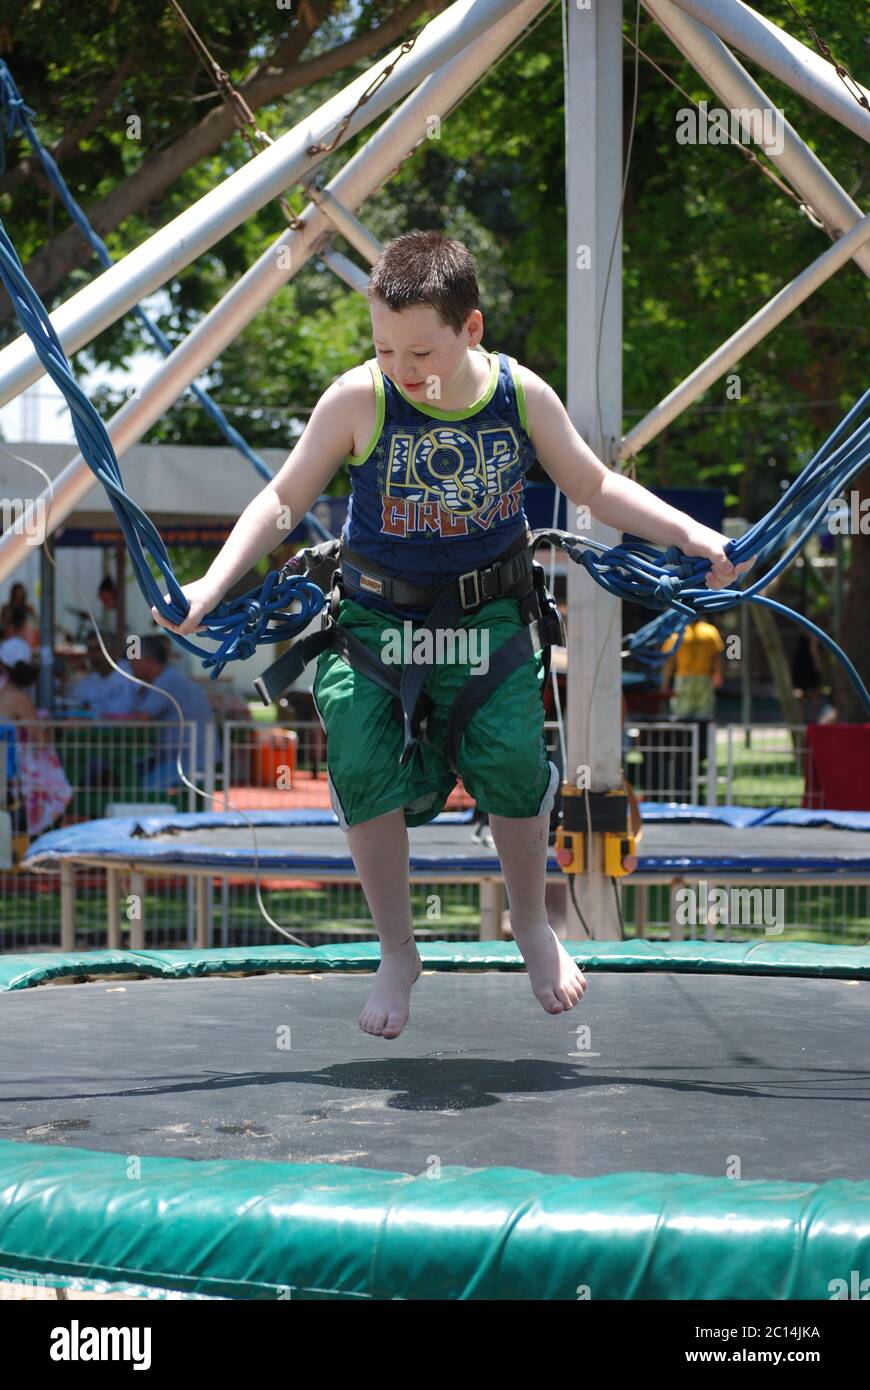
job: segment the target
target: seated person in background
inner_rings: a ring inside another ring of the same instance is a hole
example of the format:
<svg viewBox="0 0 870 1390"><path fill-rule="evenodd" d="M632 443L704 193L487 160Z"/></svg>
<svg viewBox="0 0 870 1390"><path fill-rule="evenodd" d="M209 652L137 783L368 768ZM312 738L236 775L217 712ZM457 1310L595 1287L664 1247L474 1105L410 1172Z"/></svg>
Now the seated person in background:
<svg viewBox="0 0 870 1390"><path fill-rule="evenodd" d="M137 698L132 717L141 720L158 720L166 723L167 728L159 730L156 751L139 766L143 790L162 791L180 784L175 760L181 748L182 769L188 777L191 773L190 750L190 733L186 725L182 736L179 729L179 714L169 695L180 705L185 723L197 721L196 765L199 770L204 764L206 724L214 721L214 715L206 695L183 670L169 664L167 639L151 634L140 637L141 656L130 662L134 676L158 688L153 690L136 687Z"/></svg>
<svg viewBox="0 0 870 1390"><path fill-rule="evenodd" d="M99 718L108 718L131 714L135 711L140 688L112 667L104 655L98 639L94 636L87 642L87 655L91 670L86 674L82 675L72 688L71 695ZM122 671L131 672L130 663L125 659L119 661L119 645L114 635L107 635L103 638L106 649Z"/></svg>
<svg viewBox="0 0 870 1390"><path fill-rule="evenodd" d="M36 672L31 660L31 650L26 642L16 636L0 642L0 717L4 720L36 720L38 716L33 701L27 691L35 682Z"/></svg>
<svg viewBox="0 0 870 1390"><path fill-rule="evenodd" d="M25 586L19 582L11 586L9 599L0 610L0 626L4 637L19 635L27 642L31 649L39 647L40 641L38 619L35 609L28 601ZM24 619L19 613L14 620L13 615L19 609L24 609Z"/></svg>
<svg viewBox="0 0 870 1390"><path fill-rule="evenodd" d="M117 586L111 576L106 574L100 584L98 590L98 597L103 609L102 619L104 623L108 623L111 616L116 614L118 610L118 595ZM114 626L117 620L114 618L110 626Z"/></svg>
<svg viewBox="0 0 870 1390"><path fill-rule="evenodd" d="M14 757L16 786L12 792L23 801L27 833L32 836L42 833L56 822L71 801L73 792L54 747L49 729L31 724L39 718L29 691L36 679L35 667L19 659L19 639L12 638L0 643L0 724L24 722L26 726L15 730L15 750Z"/></svg>
<svg viewBox="0 0 870 1390"><path fill-rule="evenodd" d="M35 652L39 649L40 641L39 630L32 620L27 607L24 603L10 606L3 632L4 638L18 640L24 643L28 652L27 661L32 660Z"/></svg>
<svg viewBox="0 0 870 1390"><path fill-rule="evenodd" d="M32 677L26 684L31 684L36 672L33 668L33 651L28 642L19 636L11 636L0 642L4 654L0 657L0 661L7 674L18 664L22 664L32 671Z"/></svg>

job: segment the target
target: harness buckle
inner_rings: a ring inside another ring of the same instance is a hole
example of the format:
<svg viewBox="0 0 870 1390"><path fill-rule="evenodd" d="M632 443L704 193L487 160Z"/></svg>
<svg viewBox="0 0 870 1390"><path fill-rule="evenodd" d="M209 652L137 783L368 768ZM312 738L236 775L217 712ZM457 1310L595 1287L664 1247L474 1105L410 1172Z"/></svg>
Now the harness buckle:
<svg viewBox="0 0 870 1390"><path fill-rule="evenodd" d="M464 612L480 605L482 600L481 596L480 575L476 569L459 576L458 583L460 603ZM471 581L473 597L470 601L466 596L466 584Z"/></svg>
<svg viewBox="0 0 870 1390"><path fill-rule="evenodd" d="M533 562L533 594L537 604L537 616L542 643L555 646L564 646L566 641L563 618L557 603L553 596L546 587L546 577L542 566Z"/></svg>

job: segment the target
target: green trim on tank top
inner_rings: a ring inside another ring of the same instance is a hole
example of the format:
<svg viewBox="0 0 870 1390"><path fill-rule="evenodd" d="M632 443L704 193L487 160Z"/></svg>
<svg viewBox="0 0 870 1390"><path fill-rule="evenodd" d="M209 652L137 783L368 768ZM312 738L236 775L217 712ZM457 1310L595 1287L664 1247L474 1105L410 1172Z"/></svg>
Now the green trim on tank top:
<svg viewBox="0 0 870 1390"><path fill-rule="evenodd" d="M372 434L364 451L358 455L351 453L347 456L346 461L350 466L359 466L366 461L374 449L382 433L385 416L385 393L382 375L375 361L371 359L366 364L369 368L374 384L376 403L376 419Z"/></svg>
<svg viewBox="0 0 870 1390"><path fill-rule="evenodd" d="M499 354L492 352L488 352L484 349L475 349L484 353L490 359L490 375L482 395L466 409L450 411L426 404L411 397L394 381L394 386L403 399L423 414L436 419L457 421L466 419L479 412L491 399L495 392L498 383L499 369Z"/></svg>
<svg viewBox="0 0 870 1390"><path fill-rule="evenodd" d="M527 411L524 386L519 373L517 360L512 357L508 357L509 370L514 384L518 413L521 425L526 434L530 437L530 432Z"/></svg>

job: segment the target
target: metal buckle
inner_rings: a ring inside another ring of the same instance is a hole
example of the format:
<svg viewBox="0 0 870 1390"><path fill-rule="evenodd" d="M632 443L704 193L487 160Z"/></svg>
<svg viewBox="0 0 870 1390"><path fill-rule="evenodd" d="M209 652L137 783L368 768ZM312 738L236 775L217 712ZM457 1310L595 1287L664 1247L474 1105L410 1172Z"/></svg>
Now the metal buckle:
<svg viewBox="0 0 870 1390"><path fill-rule="evenodd" d="M550 645L564 647L566 643L566 637L563 619L557 604L547 605L542 616L540 627L545 641Z"/></svg>
<svg viewBox="0 0 870 1390"><path fill-rule="evenodd" d="M460 603L463 610L467 610L480 605L481 601L480 582L478 570L474 570L461 575L458 580ZM466 600L465 586L467 581L472 581L474 597L470 602Z"/></svg>

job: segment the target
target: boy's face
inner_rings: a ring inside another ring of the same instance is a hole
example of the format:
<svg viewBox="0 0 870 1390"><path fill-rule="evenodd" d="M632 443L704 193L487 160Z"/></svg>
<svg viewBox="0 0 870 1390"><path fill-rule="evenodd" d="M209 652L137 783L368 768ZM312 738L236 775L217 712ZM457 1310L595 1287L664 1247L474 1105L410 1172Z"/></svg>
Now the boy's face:
<svg viewBox="0 0 870 1390"><path fill-rule="evenodd" d="M415 305L395 313L383 301L373 298L370 303L374 343L379 367L410 396L435 401L446 392L465 368L467 352L482 340L483 320L479 310L473 310L458 334L441 319L436 309L430 305Z"/></svg>

